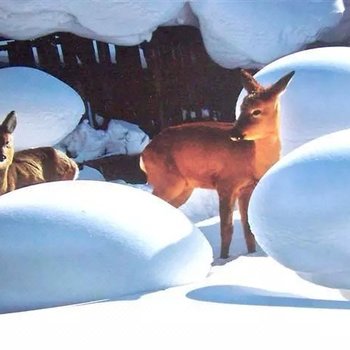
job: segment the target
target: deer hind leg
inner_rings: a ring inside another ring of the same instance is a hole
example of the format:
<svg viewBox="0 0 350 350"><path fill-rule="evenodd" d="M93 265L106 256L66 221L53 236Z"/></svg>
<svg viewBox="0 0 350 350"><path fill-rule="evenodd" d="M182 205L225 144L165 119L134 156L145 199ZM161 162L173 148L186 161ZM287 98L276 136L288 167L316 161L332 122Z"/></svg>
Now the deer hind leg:
<svg viewBox="0 0 350 350"><path fill-rule="evenodd" d="M189 187L185 187L183 191L175 198L172 200L171 200L170 204L177 208L179 207L187 201L191 195L193 191L193 188Z"/></svg>
<svg viewBox="0 0 350 350"><path fill-rule="evenodd" d="M188 187L185 180L180 176L173 174L169 174L161 179L152 179L152 181L149 181L153 188L153 194L166 201L172 205L178 207L184 203L189 197L192 192L192 189Z"/></svg>
<svg viewBox="0 0 350 350"><path fill-rule="evenodd" d="M251 231L250 226L248 220L248 207L250 198L254 188L254 186L250 186L243 189L240 194L239 197L238 201L240 214L246 243L249 254L256 251L256 245L255 238L252 232Z"/></svg>
<svg viewBox="0 0 350 350"><path fill-rule="evenodd" d="M232 193L227 193L227 191L223 192L218 191L219 197L219 208L220 218L221 240L221 247L220 258L225 259L229 257L229 251L233 233L233 207L236 200L236 196Z"/></svg>

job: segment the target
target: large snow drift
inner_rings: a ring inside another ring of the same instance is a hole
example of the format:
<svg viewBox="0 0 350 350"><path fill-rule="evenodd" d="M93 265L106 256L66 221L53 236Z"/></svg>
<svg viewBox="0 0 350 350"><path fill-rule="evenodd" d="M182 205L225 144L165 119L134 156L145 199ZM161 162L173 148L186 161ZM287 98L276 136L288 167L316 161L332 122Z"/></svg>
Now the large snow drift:
<svg viewBox="0 0 350 350"><path fill-rule="evenodd" d="M249 207L249 221L257 241L268 254L286 266L296 271L304 278L329 287L350 289L350 269L349 265L350 255L350 201L349 184L350 162L350 129L324 136L305 144L284 157L268 171L258 184L252 195Z"/></svg>
<svg viewBox="0 0 350 350"><path fill-rule="evenodd" d="M184 5L184 1L172 0L133 1L93 0L80 0L76 1L66 0L55 1L47 0L38 1L18 0L14 3L10 0L1 1L0 32L9 37L16 39L31 38L58 31L68 31L83 36L102 39L122 45L134 45L151 38L152 32L161 24L175 17Z"/></svg>
<svg viewBox="0 0 350 350"><path fill-rule="evenodd" d="M284 155L306 142L323 135L350 127L350 101L348 89L350 85L350 48L342 47L329 47L327 48L320 48L303 51L284 57L268 65L256 74L256 79L265 86L271 84L290 71L295 70L295 74L285 93L281 97L281 130L282 154ZM246 92L242 91L237 102L236 111L238 116L241 102Z"/></svg>
<svg viewBox="0 0 350 350"><path fill-rule="evenodd" d="M254 1L221 1L204 0L200 1L194 1L190 4L195 13L199 17L201 32L208 52L217 63L227 68L244 67L253 66L257 67L267 64L280 57L300 49L307 43L314 42L327 27L334 27L341 18L343 7L340 1L271 1L260 0Z"/></svg>
<svg viewBox="0 0 350 350"><path fill-rule="evenodd" d="M342 18L344 7L342 0L313 1L309 0L299 1L290 0L268 2L264 0L246 1L221 1L203 0L199 1L167 0L134 1L90 0L79 1L63 0L58 1L44 0L39 1L32 0L2 0L0 8L0 34L15 39L28 39L59 31L67 31L86 37L122 45L134 45L150 39L157 27L164 24L199 24L207 50L215 61L227 68L255 66L261 66L289 53L300 50L307 44L320 39L332 29L332 33L328 35L327 40L337 39L348 27L348 21L343 20L338 30L337 25Z"/></svg>
<svg viewBox="0 0 350 350"><path fill-rule="evenodd" d="M212 257L212 251L208 242L197 228L179 211L158 198L144 191L121 185L95 181L73 181L42 184L21 189L0 197L0 311L4 312L115 298L142 292L161 289L202 279L209 273Z"/></svg>
<svg viewBox="0 0 350 350"><path fill-rule="evenodd" d="M56 78L42 71L36 69L25 67L0 68L1 93L0 96L0 115L1 121L10 111L15 110L17 115L17 127L14 133L16 150L26 149L32 147L53 146L73 130L79 122L85 110L84 104L80 96L68 85Z"/></svg>

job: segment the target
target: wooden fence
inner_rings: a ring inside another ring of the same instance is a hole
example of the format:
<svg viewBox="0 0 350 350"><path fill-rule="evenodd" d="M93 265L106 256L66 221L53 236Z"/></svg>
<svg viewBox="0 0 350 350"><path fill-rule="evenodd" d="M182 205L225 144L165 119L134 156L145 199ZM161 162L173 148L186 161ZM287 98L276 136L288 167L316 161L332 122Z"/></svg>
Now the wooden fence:
<svg viewBox="0 0 350 350"><path fill-rule="evenodd" d="M137 46L124 47L79 37L69 33L57 33L33 40L4 40L0 42L0 49L2 56L7 54L10 66L27 66L39 68L68 83L82 96L91 115L101 115L106 122L101 126L106 128L109 118L115 118L137 123L151 136L167 126L189 121L202 119L235 120L234 109L236 100L241 87L238 70L225 69L214 63L206 53L199 30L189 26L180 26L176 27L161 27L154 33L151 41ZM97 122L92 118L93 123Z"/></svg>

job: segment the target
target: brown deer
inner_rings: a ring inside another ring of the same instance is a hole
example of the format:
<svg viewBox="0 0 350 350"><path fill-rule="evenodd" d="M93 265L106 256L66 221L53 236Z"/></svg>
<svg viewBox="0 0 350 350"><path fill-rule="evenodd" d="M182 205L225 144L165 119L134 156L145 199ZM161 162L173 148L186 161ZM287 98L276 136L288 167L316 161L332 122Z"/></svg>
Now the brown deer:
<svg viewBox="0 0 350 350"><path fill-rule="evenodd" d="M256 248L255 239L249 227L247 213L250 196L258 181L264 174L280 157L279 116L279 96L286 88L294 73L287 74L271 86L264 88L247 71L241 70L241 77L243 86L248 93L242 102L240 114L236 122L232 123L208 122L192 123L169 127L153 138L141 155L140 165L147 175L148 183L153 186L153 194L163 199L176 207L182 205L190 196L194 188L205 188L217 190L219 197L219 204L221 239L221 258L228 258L233 230L232 213L237 198L248 252L254 252Z"/></svg>
<svg viewBox="0 0 350 350"><path fill-rule="evenodd" d="M78 173L78 167L74 161L69 158L63 153L51 147L43 147L14 152L13 133L17 124L15 112L11 111L6 117L0 126L0 195L22 187L45 182L64 180L70 180L75 179Z"/></svg>

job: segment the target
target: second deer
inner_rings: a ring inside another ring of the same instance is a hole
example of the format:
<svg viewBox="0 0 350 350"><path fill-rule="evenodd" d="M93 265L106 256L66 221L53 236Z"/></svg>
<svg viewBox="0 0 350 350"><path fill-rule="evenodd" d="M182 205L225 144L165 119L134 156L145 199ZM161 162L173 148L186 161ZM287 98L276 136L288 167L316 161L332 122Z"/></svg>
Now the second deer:
<svg viewBox="0 0 350 350"><path fill-rule="evenodd" d="M185 124L168 128L164 130L154 138L142 153L140 165L147 175L148 183L153 186L153 193L176 207L182 205L190 196L194 188L205 188L217 190L219 197L219 204L221 239L221 258L228 258L233 230L233 223L232 219L234 204L238 200L239 208L248 252L254 252L256 248L255 239L249 227L247 211L250 197L253 190L259 180L265 173L280 157L279 114L279 97L286 88L295 72L288 73L270 87L264 87L258 83L254 77L246 71L242 69L241 76L243 86L248 93L241 105L240 115L235 123L206 122Z"/></svg>
<svg viewBox="0 0 350 350"><path fill-rule="evenodd" d="M76 178L79 170L77 164L63 153L51 147L43 147L14 152L13 133L16 127L17 123L15 112L11 111L0 125L0 195L14 190L23 187L44 182L64 180L72 180Z"/></svg>

